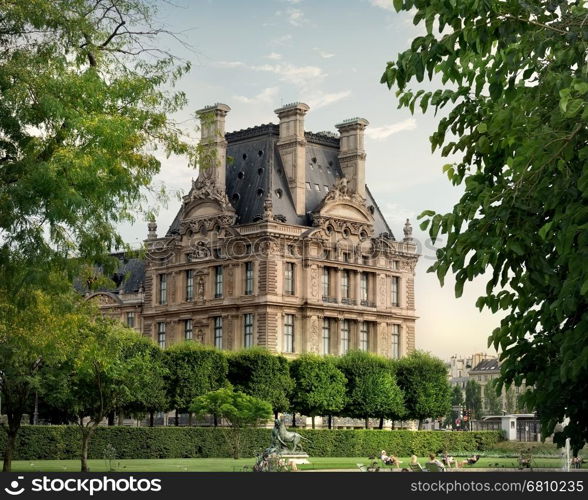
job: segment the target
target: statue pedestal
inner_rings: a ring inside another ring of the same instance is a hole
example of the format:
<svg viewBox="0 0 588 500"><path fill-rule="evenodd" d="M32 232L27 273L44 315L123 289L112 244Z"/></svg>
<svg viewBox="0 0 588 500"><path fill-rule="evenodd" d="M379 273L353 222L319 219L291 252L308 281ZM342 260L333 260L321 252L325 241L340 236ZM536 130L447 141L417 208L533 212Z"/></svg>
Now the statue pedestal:
<svg viewBox="0 0 588 500"><path fill-rule="evenodd" d="M310 464L309 457L307 453L301 453L295 452L293 453L283 452L279 454L280 458L284 460L286 464L292 463L299 464Z"/></svg>

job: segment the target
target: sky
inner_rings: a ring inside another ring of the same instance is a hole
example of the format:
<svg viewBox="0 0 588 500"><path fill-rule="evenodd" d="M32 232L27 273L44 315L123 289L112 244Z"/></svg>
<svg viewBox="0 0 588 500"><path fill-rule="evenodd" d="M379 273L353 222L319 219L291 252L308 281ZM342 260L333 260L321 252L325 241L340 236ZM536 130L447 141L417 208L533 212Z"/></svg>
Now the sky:
<svg viewBox="0 0 588 500"><path fill-rule="evenodd" d="M439 116L415 114L399 109L395 93L379 82L387 61L409 47L411 40L423 32L412 24L412 15L395 13L391 0L173 0L173 4L162 4L156 19L186 43L181 45L172 37L161 40L162 47L192 64L192 71L176 86L187 94L189 105L175 117L190 132L195 126L194 111L215 102L227 103L232 109L227 118L227 132L278 121L273 109L298 100L311 106L304 123L307 131L336 131L334 125L347 118L362 116L371 123L366 130L366 175L367 183L397 239L403 237L402 228L407 217L411 220L421 255L416 271L417 347L446 360L454 354L465 356L477 352L495 353L487 345L487 338L500 319L488 312L480 313L474 305L477 297L484 293L485 280L467 284L461 299L454 299L452 279L447 279L445 287L441 287L435 275L425 272L434 261L435 251L427 235L419 230L416 216L424 210L447 211L458 201L462 190L451 185L441 169L449 160L431 152L429 137L436 128ZM165 159L156 182L164 184L169 191L189 191L191 179L198 175L182 158ZM173 196L157 217L160 234L164 234L181 204ZM124 230L127 241L136 245L146 237L146 224L140 221Z"/></svg>

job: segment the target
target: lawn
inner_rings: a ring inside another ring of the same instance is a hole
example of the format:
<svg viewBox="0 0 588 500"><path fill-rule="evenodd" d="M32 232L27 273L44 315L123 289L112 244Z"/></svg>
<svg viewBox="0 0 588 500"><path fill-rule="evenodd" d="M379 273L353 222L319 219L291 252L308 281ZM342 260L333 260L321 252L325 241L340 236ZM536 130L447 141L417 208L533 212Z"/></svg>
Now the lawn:
<svg viewBox="0 0 588 500"><path fill-rule="evenodd" d="M192 459L160 459L140 460L136 459L122 460L115 460L113 464L116 471L125 472L230 472L242 471L245 466L251 467L256 460L252 458L245 458L237 460L226 458L196 458ZM80 462L76 460L45 460L41 461L13 461L13 472L75 472L80 470ZM311 465L301 465L299 469L357 469L358 462L369 466L372 462L365 457L311 457ZM472 468L518 468L517 458L500 458L484 457ZM533 460L533 468L552 468L557 469L562 467L561 458L538 458ZM109 470L108 462L101 460L89 460L90 470L94 472L105 472ZM401 457L402 465L407 465L410 459L409 457ZM423 466L427 460L420 457L419 461ZM462 456L457 459L462 460Z"/></svg>

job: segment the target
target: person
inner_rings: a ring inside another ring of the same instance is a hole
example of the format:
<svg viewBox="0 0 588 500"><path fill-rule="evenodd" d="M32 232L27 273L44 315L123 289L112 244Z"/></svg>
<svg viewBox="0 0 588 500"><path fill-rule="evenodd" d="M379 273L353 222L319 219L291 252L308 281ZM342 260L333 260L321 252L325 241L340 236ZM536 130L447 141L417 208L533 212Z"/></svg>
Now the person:
<svg viewBox="0 0 588 500"><path fill-rule="evenodd" d="M455 459L447 454L447 452L444 452L443 458L442 460L443 464L447 467L451 467L456 464L456 463Z"/></svg>
<svg viewBox="0 0 588 500"><path fill-rule="evenodd" d="M437 459L435 454L431 453L430 455L429 453L429 464L434 464L441 468L441 469L445 469L445 467L443 463Z"/></svg>
<svg viewBox="0 0 588 500"><path fill-rule="evenodd" d="M385 450L383 450L382 449L380 458L385 465L392 465L398 467L401 462L398 459L398 458L393 455L392 456L388 456Z"/></svg>
<svg viewBox="0 0 588 500"><path fill-rule="evenodd" d="M466 465L471 465L476 464L480 457L480 455L475 455L471 457L470 457L462 462L461 464L461 468L462 467Z"/></svg>
<svg viewBox="0 0 588 500"><path fill-rule="evenodd" d="M416 465L418 463L418 459L416 455L413 454L411 457L410 465Z"/></svg>

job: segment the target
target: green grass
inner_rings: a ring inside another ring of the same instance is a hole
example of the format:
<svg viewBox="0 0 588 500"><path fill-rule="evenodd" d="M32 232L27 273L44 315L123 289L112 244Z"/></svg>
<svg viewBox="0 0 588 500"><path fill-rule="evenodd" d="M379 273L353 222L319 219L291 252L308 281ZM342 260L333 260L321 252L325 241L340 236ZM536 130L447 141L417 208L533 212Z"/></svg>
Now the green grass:
<svg viewBox="0 0 588 500"><path fill-rule="evenodd" d="M116 471L125 472L227 472L242 471L244 466L251 467L255 462L255 458L245 458L237 460L226 458L195 458L193 459L181 459L117 460L113 462ZM13 472L74 472L80 470L80 460L42 460L40 461L13 461ZM365 457L310 457L311 464L298 466L302 470L311 469L357 469L357 464L371 465L371 461ZM518 468L517 458L501 458L483 457L475 465L468 468ZM539 458L533 460L533 468L561 468L562 464L560 458ZM89 460L90 470L94 472L108 472L108 464L103 460ZM400 457L403 466L408 465L410 457ZM422 457L418 460L423 466L427 459ZM461 461L464 457L457 457Z"/></svg>

